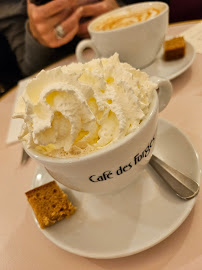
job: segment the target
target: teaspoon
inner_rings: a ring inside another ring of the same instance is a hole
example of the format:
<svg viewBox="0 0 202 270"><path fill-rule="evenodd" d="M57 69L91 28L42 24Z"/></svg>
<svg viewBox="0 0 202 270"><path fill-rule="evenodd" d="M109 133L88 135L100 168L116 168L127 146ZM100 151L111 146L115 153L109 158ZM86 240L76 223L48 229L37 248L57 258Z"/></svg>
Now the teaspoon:
<svg viewBox="0 0 202 270"><path fill-rule="evenodd" d="M199 184L195 181L194 180L175 169L170 166L160 159L154 155L152 155L152 157L149 162L152 167L162 178L176 193L179 197L185 200L190 199L194 197L198 194L199 190Z"/></svg>

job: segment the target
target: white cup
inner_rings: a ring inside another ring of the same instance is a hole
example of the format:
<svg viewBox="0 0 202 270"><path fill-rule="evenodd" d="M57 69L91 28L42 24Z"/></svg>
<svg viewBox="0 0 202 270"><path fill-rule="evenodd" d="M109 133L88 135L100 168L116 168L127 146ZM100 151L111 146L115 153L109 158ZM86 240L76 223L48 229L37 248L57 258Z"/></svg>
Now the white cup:
<svg viewBox="0 0 202 270"><path fill-rule="evenodd" d="M86 39L77 44L76 51L77 60L82 63L87 62L83 55L85 49L90 48L95 52L95 58L106 57L108 58L116 52L119 54L120 60L122 62L126 62L137 68L144 68L154 61L163 43L168 25L168 14L169 8L167 4L162 2L144 2L142 3L134 4L119 8L98 17L89 24L88 29L91 39ZM129 11L137 11L145 9L151 7L162 9L162 11L158 15L145 21L120 28L109 30L105 30L99 31L95 29L96 25L108 18L119 14L123 14Z"/></svg>
<svg viewBox="0 0 202 270"><path fill-rule="evenodd" d="M46 168L46 169L53 178L65 186L78 191L90 193L106 193L116 191L126 186L136 179L139 173L145 168L151 157L154 148L158 119L158 112L164 109L171 97L172 91L172 85L168 80L155 77L151 78L151 80L158 84L158 90L154 92L152 102L150 106L149 112L146 117L141 123L139 129L129 134L113 144L102 149L84 156L64 159L48 157L41 154L32 149L28 149L25 144L23 145L26 152L33 158Z"/></svg>

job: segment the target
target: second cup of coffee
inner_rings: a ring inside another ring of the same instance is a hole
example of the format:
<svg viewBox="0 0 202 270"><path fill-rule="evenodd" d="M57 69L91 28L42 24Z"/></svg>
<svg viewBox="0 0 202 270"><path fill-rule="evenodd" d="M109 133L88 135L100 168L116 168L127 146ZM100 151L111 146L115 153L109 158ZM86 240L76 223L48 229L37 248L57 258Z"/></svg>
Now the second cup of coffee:
<svg viewBox="0 0 202 270"><path fill-rule="evenodd" d="M144 68L154 61L163 43L168 25L168 14L169 8L167 4L162 2L145 2L143 3L134 4L119 8L100 16L91 22L88 28L91 38L83 40L77 45L76 52L77 60L83 63L86 61L83 54L85 49L90 48L94 51L96 58L101 57L109 57L116 52L118 53L122 62L126 62L137 68Z"/></svg>

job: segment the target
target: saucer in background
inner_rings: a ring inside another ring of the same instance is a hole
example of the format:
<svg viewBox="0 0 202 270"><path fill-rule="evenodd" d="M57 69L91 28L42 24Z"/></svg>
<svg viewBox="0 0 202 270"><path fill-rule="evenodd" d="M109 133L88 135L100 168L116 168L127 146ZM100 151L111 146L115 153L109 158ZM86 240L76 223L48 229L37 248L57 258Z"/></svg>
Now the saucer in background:
<svg viewBox="0 0 202 270"><path fill-rule="evenodd" d="M163 58L163 48L162 48L157 57L155 61L150 65L142 70L151 76L156 76L163 77L167 79L171 80L182 74L184 72L191 66L194 60L195 56L195 51L194 47L190 43L186 41L186 48L185 55L183 58L175 60L169 61L165 61Z"/></svg>

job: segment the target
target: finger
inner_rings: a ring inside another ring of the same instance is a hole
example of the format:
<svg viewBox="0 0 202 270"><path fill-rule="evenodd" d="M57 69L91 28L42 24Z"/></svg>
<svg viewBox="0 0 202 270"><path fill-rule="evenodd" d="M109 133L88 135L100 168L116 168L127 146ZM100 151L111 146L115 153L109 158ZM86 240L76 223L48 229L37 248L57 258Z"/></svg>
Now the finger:
<svg viewBox="0 0 202 270"><path fill-rule="evenodd" d="M76 25L61 39L57 39L57 38L54 31L54 33L53 33L55 37L51 40L52 41L48 43L48 46L52 48L56 48L66 44L68 43L74 38L78 31L79 26L77 25Z"/></svg>
<svg viewBox="0 0 202 270"><path fill-rule="evenodd" d="M85 17L97 16L103 13L104 11L105 13L106 6L104 2L99 2L101 3L92 4L83 6L82 8L83 8L82 12L82 16Z"/></svg>
<svg viewBox="0 0 202 270"><path fill-rule="evenodd" d="M65 11L61 12L53 16L47 20L47 23L43 24L43 32L47 31L51 29L60 24L68 17L70 16L70 13L68 11Z"/></svg>
<svg viewBox="0 0 202 270"><path fill-rule="evenodd" d="M79 8L74 12L65 20L64 20L61 24L65 31L68 32L68 30L72 28L72 26L76 25L74 24L79 24L79 22L82 16L82 8Z"/></svg>
<svg viewBox="0 0 202 270"><path fill-rule="evenodd" d="M97 3L83 6L82 15L84 17L96 17L102 14L115 8L110 5L108 5L108 3L104 1Z"/></svg>
<svg viewBox="0 0 202 270"><path fill-rule="evenodd" d="M55 15L60 12L67 8L66 5L67 5L66 0L57 0L55 1L51 1L46 4L39 6L37 6L33 4L28 1L28 9L32 11L32 15L38 20L41 18L48 18Z"/></svg>
<svg viewBox="0 0 202 270"><path fill-rule="evenodd" d="M81 14L79 10L76 10L75 12L60 24L63 28L65 33L67 34L72 31L72 29L78 28L77 29L78 32L80 17L81 19Z"/></svg>
<svg viewBox="0 0 202 270"><path fill-rule="evenodd" d="M79 28L79 21L81 17L81 13L78 8L78 10L74 12L71 16L60 24L64 30L65 34L66 33L64 37L63 38L58 40L58 39L56 35L54 27L52 30L51 36L50 38L50 34L47 34L46 41L48 45L49 46L54 48L55 47L59 47L71 41L77 33Z"/></svg>
<svg viewBox="0 0 202 270"><path fill-rule="evenodd" d="M48 23L46 23L47 29L44 30L47 30L48 28L52 28L51 29L56 26L64 22L67 26L64 25L65 28L66 26L68 31L69 27L71 28L71 25L78 22L80 19L82 15L82 8L80 8L78 9L72 13L72 10L71 13L67 9L55 15L48 19Z"/></svg>
<svg viewBox="0 0 202 270"><path fill-rule="evenodd" d="M77 25L69 32L68 33L63 39L59 40L58 41L58 45L61 46L69 42L74 38L78 31L79 26Z"/></svg>

